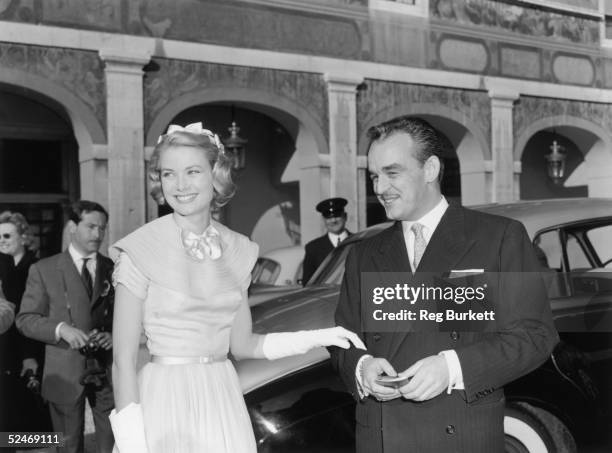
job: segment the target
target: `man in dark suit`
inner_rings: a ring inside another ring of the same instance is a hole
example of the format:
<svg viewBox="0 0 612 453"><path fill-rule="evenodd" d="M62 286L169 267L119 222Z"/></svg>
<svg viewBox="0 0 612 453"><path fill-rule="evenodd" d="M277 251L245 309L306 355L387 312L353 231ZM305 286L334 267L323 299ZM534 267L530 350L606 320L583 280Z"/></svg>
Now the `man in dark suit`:
<svg viewBox="0 0 612 453"><path fill-rule="evenodd" d="M13 323L15 315L14 310L16 305L10 301L9 296L11 292L9 283L12 279L13 265L12 257L6 254L0 253L0 402L7 402L11 380L9 374L11 362L7 359L11 356L9 337L9 330ZM10 427L8 423L11 411L11 409L4 404L0 403L0 431L8 431Z"/></svg>
<svg viewBox="0 0 612 453"><path fill-rule="evenodd" d="M322 262L332 250L351 234L345 227L347 215L344 209L347 203L346 199L338 197L324 200L316 205L316 209L323 217L327 233L307 243L305 247L305 254L303 266L302 284L306 284Z"/></svg>
<svg viewBox="0 0 612 453"><path fill-rule="evenodd" d="M83 440L85 397L92 408L96 430L97 453L111 453L114 441L108 417L114 406L111 386L105 371L110 369L112 340L111 335L113 293L111 281L113 262L98 252L103 239L109 215L101 205L88 201L80 201L73 204L69 216L69 228L71 240L68 250L33 264L30 269L25 290L16 322L19 330L26 336L46 343L45 361L42 385L42 396L48 401L54 430L64 433L65 445L61 452L83 452ZM91 367L98 368L101 373L90 375Z"/></svg>
<svg viewBox="0 0 612 453"><path fill-rule="evenodd" d="M0 253L0 298L3 302L2 309L3 316L2 329L0 332L3 333L11 326L13 318L12 314L14 309L14 302L8 302L12 299L9 298L11 292L9 282L12 280L13 266L12 256ZM0 374L3 369L2 363L3 365L2 359L6 356L2 348L3 343L2 340L4 338L0 335Z"/></svg>
<svg viewBox="0 0 612 453"><path fill-rule="evenodd" d="M458 452L481 453L503 452L504 385L536 368L547 359L558 340L544 288L538 275L539 265L524 227L518 222L506 218L484 214L447 203L439 189L443 169L440 141L437 133L426 121L403 117L379 125L369 131L371 142L368 154L368 167L375 191L389 218L397 221L393 226L359 244L348 255L336 318L337 324L361 334L368 350L330 348L333 364L356 399L357 452ZM495 331L467 332L448 331L418 332L412 328L382 332L366 331L366 300L361 300L360 289L364 272L380 273L401 272L412 278L415 271L440 275L482 272L492 273L504 289L496 294L497 319ZM380 385L379 378L383 375L410 377L396 388Z"/></svg>

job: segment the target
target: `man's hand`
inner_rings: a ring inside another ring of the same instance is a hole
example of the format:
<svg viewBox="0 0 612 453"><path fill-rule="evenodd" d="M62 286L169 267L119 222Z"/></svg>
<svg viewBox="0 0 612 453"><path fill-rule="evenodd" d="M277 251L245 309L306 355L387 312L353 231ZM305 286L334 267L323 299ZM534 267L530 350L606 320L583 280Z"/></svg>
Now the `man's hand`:
<svg viewBox="0 0 612 453"><path fill-rule="evenodd" d="M32 358L27 358L22 360L22 369L20 375L22 378L28 370L32 371L33 375L36 375L38 370L38 363L36 359Z"/></svg>
<svg viewBox="0 0 612 453"><path fill-rule="evenodd" d="M72 349L79 349L87 344L89 336L81 330L64 323L60 326L59 331L60 338L67 342Z"/></svg>
<svg viewBox="0 0 612 453"><path fill-rule="evenodd" d="M379 401L386 401L394 399L401 396L397 389L386 387L376 383L376 379L385 374L392 376L396 376L397 374L390 363L386 359L369 357L369 358L364 359L361 378L363 386L364 395L366 396L371 395Z"/></svg>
<svg viewBox="0 0 612 453"><path fill-rule="evenodd" d="M405 371L399 374L411 378L410 382L400 388L399 391L404 398L416 401L423 401L431 399L443 392L449 386L449 373L446 361L444 357L440 355L436 355L427 357L418 361Z"/></svg>
<svg viewBox="0 0 612 453"><path fill-rule="evenodd" d="M109 350L112 348L112 336L110 332L97 332L96 334L92 336L92 340L96 341L96 342L102 349Z"/></svg>

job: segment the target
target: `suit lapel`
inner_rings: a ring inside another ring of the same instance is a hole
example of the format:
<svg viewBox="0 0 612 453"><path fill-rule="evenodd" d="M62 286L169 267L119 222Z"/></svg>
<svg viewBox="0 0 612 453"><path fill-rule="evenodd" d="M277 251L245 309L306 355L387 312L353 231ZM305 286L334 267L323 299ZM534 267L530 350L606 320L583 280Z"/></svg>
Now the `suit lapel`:
<svg viewBox="0 0 612 453"><path fill-rule="evenodd" d="M401 222L397 221L391 229L390 227L386 232L387 237L382 240L377 254L373 256L373 259L382 272L411 272Z"/></svg>
<svg viewBox="0 0 612 453"><path fill-rule="evenodd" d="M417 269L420 272L445 272L451 269L467 252L471 248L475 241L468 238L465 229L464 209L458 205L450 204L440 221L429 242Z"/></svg>
<svg viewBox="0 0 612 453"><path fill-rule="evenodd" d="M417 269L418 272L437 273L443 273L452 269L474 244L475 240L467 237L465 229L464 209L451 203L442 217L428 244ZM396 332L392 337L389 348L389 358L394 357L409 332ZM405 245L403 248L409 273L411 271L408 261ZM396 267L400 272L404 272L405 267Z"/></svg>

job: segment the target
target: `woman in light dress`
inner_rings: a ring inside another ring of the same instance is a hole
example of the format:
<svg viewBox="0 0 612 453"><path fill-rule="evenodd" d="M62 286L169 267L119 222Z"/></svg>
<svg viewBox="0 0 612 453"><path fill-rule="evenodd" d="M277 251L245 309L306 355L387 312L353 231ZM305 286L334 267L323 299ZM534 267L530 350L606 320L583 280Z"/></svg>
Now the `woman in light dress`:
<svg viewBox="0 0 612 453"><path fill-rule="evenodd" d="M116 287L114 319L114 354L113 377L116 409L110 416L119 453L253 453L257 449L250 421L234 367L227 357L229 351L236 358L262 358L273 359L301 353L317 346L364 347L357 335L340 327L311 331L289 332L260 335L254 334L247 299L250 273L258 255L258 247L246 237L211 219L211 211L227 202L235 192L231 178L231 156L226 155L217 136L197 123L183 127L172 125L156 146L150 164L149 176L154 185L154 195L168 203L174 212L149 223L119 241L111 247L111 255L116 261L114 280ZM143 327L147 340L147 346L153 359L138 374L136 369L139 339Z"/></svg>

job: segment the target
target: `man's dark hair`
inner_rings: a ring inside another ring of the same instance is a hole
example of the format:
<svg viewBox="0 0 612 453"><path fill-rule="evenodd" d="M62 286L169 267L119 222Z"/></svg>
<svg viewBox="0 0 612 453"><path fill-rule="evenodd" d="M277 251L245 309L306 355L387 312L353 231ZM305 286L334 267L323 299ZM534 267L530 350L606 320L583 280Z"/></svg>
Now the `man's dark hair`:
<svg viewBox="0 0 612 453"><path fill-rule="evenodd" d="M72 221L77 225L83 218L83 214L90 212L99 212L105 215L107 222L109 218L108 213L103 206L95 202L90 201L86 200L80 200L75 202L70 205L67 211L68 219Z"/></svg>
<svg viewBox="0 0 612 453"><path fill-rule="evenodd" d="M382 123L372 127L368 130L367 134L370 141L368 147L369 150L373 142L386 139L397 133L403 133L408 134L417 145L415 158L420 162L421 166L432 156L437 156L440 162L440 171L438 177L438 182L441 183L444 171L443 146L439 132L426 121L419 118L403 116Z"/></svg>

